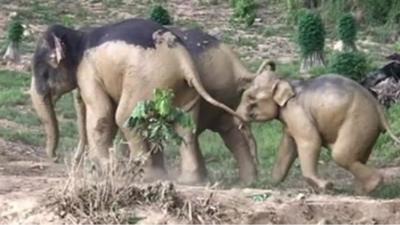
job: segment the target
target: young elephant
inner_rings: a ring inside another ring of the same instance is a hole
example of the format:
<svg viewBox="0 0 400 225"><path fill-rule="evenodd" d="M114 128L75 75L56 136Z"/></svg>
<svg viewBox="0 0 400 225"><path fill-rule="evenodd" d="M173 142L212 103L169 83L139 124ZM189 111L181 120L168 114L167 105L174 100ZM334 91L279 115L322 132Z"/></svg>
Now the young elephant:
<svg viewBox="0 0 400 225"><path fill-rule="evenodd" d="M284 181L289 169L297 155L299 156L302 173L307 182L312 186L323 190L333 187L331 183L317 176L317 163L321 146L331 149L332 158L340 166L348 170L354 175L358 190L365 193L373 191L382 181L382 177L377 170L366 165L369 156L376 140L381 132L386 130L395 141L400 142L390 130L381 107L372 95L356 82L341 76L332 74L322 76L304 81L290 83L278 77L271 71L266 71L257 77L244 93L237 112L248 121L267 121L273 119L279 119L284 125L284 133L278 150L277 157L272 173L273 181L278 182Z"/></svg>

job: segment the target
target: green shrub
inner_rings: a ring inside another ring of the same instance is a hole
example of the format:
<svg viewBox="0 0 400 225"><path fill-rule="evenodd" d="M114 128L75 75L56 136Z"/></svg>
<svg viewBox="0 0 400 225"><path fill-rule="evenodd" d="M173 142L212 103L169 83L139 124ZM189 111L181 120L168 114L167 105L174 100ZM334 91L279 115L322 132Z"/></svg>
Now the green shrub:
<svg viewBox="0 0 400 225"><path fill-rule="evenodd" d="M299 21L300 18L305 15L308 11L308 9L304 8L294 8L289 11L286 17L286 23L289 25L298 25Z"/></svg>
<svg viewBox="0 0 400 225"><path fill-rule="evenodd" d="M313 76L317 76L321 75L326 74L328 70L327 69L325 66L318 66L311 68L309 71L309 73Z"/></svg>
<svg viewBox="0 0 400 225"><path fill-rule="evenodd" d="M325 35L325 30L321 19L319 15L310 11L309 11L300 17L298 27L298 41L303 57L306 57L316 52L323 52L324 47Z"/></svg>
<svg viewBox="0 0 400 225"><path fill-rule="evenodd" d="M354 17L350 14L345 14L339 19L337 27L339 37L342 41L345 46L345 47L349 47L353 49L355 48L355 44L357 31L356 24Z"/></svg>
<svg viewBox="0 0 400 225"><path fill-rule="evenodd" d="M19 19L15 18L13 18L8 27L8 40L15 43L19 43L22 39L22 34L23 36L24 29Z"/></svg>
<svg viewBox="0 0 400 225"><path fill-rule="evenodd" d="M231 0L230 3L234 10L233 16L233 20L246 25L246 26L250 26L254 23L256 16L256 12L257 6L254 0Z"/></svg>
<svg viewBox="0 0 400 225"><path fill-rule="evenodd" d="M359 52L348 51L350 52L337 53L333 55L329 63L329 67L328 71L333 73L337 73L343 75L344 75L354 80L358 81L362 79L366 74L368 70L368 63L365 55Z"/></svg>
<svg viewBox="0 0 400 225"><path fill-rule="evenodd" d="M394 45L394 50L398 52L400 52L400 41L397 41Z"/></svg>
<svg viewBox="0 0 400 225"><path fill-rule="evenodd" d="M171 25L172 23L171 18L167 10L160 5L154 5L151 10L150 15L150 19L161 24L162 25Z"/></svg>

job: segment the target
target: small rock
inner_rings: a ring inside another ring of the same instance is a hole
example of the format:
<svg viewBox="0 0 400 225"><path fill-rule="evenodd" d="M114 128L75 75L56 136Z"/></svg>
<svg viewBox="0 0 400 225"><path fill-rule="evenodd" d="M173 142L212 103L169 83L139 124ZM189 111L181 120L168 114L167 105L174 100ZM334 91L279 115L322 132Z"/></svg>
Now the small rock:
<svg viewBox="0 0 400 225"><path fill-rule="evenodd" d="M216 36L214 37L220 38L222 32L220 31L222 30L216 27L214 28L213 28L207 32L212 36Z"/></svg>
<svg viewBox="0 0 400 225"><path fill-rule="evenodd" d="M298 200L304 200L306 198L305 194L301 193L299 193L296 197L295 199Z"/></svg>
<svg viewBox="0 0 400 225"><path fill-rule="evenodd" d="M316 224L319 225L324 225L329 224L328 220L327 220L324 218L323 218Z"/></svg>
<svg viewBox="0 0 400 225"><path fill-rule="evenodd" d="M343 51L344 46L342 41L340 40L336 42L335 42L333 46L333 50L339 51Z"/></svg>

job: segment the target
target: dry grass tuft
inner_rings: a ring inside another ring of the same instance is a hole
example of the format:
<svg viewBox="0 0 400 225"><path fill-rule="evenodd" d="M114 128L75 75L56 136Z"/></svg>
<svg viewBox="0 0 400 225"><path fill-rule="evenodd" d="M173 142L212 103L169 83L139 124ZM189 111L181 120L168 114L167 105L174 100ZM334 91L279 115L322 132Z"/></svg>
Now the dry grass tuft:
<svg viewBox="0 0 400 225"><path fill-rule="evenodd" d="M65 186L54 189L51 193L50 202L48 206L55 210L57 215L69 224L134 224L138 222L142 219L138 212L156 212L175 221L180 221L184 223L199 224L208 224L234 222L225 214L223 208L220 204L214 202L211 194L206 198L198 198L188 199L180 195L173 183L169 182L160 182L149 184L144 184L141 181L144 161L140 160L134 162L126 160L117 160L113 156L107 169L100 177L85 167L85 166L78 171L71 171ZM84 159L85 163L89 160Z"/></svg>

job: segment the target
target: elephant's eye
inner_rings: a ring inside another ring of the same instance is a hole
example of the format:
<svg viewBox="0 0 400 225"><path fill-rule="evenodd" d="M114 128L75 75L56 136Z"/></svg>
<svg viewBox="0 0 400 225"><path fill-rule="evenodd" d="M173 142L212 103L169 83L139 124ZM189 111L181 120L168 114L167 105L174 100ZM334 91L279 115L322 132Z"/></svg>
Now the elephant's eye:
<svg viewBox="0 0 400 225"><path fill-rule="evenodd" d="M249 104L249 108L252 109L256 107L257 107L257 103L255 102Z"/></svg>
<svg viewBox="0 0 400 225"><path fill-rule="evenodd" d="M255 100L255 96L251 95L248 95L248 100L250 101L254 101Z"/></svg>

